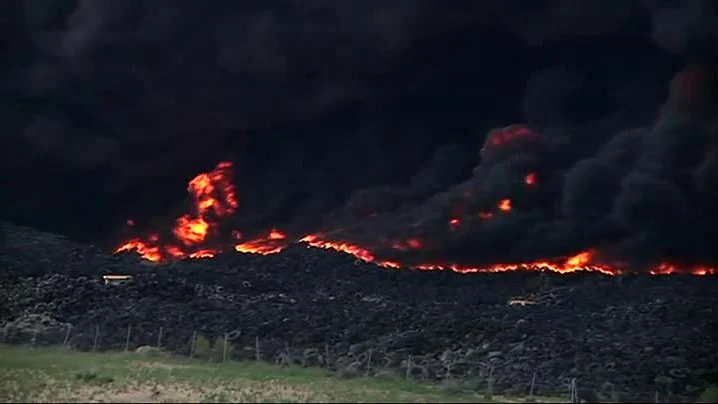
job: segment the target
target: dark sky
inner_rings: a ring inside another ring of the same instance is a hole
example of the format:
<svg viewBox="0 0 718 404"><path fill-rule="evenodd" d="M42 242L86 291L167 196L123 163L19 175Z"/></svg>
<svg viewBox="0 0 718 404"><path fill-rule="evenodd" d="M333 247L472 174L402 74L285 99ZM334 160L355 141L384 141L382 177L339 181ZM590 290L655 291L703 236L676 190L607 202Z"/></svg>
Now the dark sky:
<svg viewBox="0 0 718 404"><path fill-rule="evenodd" d="M336 236L371 246L384 256L410 262L490 262L547 257L595 247L620 260L716 262L716 219L715 86L716 10L710 1L683 2L679 7L657 0L520 1L442 2L437 0L208 2L177 0L51 0L40 2L12 0L4 2L2 81L3 159L6 173L4 215L14 221L97 242L113 240L127 217L134 217L141 229L165 225L187 206L186 181L224 160L233 161L240 208L230 224L249 233L276 227L298 234L344 227ZM452 231L445 226L448 219L488 209L506 197L513 201L512 214ZM515 124L527 125L538 137L493 148L489 132ZM382 251L376 241L388 237L404 239L418 235L431 240L431 248L421 252ZM523 182L527 170L538 174L539 187L528 189ZM370 220L364 214L381 213Z"/></svg>

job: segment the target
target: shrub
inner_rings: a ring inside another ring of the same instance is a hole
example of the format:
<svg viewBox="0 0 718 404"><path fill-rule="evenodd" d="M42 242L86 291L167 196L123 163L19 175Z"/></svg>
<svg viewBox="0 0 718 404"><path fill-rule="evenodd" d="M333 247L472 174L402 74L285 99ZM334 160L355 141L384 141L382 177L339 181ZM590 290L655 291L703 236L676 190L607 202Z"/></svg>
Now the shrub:
<svg viewBox="0 0 718 404"><path fill-rule="evenodd" d="M224 337L217 337L213 343L206 337L203 335L199 335L194 339L193 356L197 358L204 359L215 362L220 362L224 360L225 350L225 344ZM227 358L229 358L232 350L231 344L227 341L226 352Z"/></svg>
<svg viewBox="0 0 718 404"><path fill-rule="evenodd" d="M193 357L210 360L212 356L212 345L209 339L203 335L197 335L194 340L193 351Z"/></svg>
<svg viewBox="0 0 718 404"><path fill-rule="evenodd" d="M93 371L84 371L75 374L75 379L76 379L85 383L102 384L112 383L114 381L113 377L100 375Z"/></svg>

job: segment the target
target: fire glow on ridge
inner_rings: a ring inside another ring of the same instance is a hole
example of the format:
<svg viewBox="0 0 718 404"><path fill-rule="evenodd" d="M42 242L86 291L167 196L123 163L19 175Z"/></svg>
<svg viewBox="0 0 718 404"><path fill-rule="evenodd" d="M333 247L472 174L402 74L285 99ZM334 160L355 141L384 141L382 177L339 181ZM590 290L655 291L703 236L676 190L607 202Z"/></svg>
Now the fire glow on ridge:
<svg viewBox="0 0 718 404"><path fill-rule="evenodd" d="M235 214L239 206L236 188L232 182L232 162L225 161L219 163L211 172L197 174L189 183L187 189L192 201L191 211L176 219L171 229L171 237L165 237L155 233L125 241L114 252L137 252L143 259L155 262L183 259L212 258L226 247L227 241L221 241L220 226L223 220ZM232 230L233 247L236 252L268 255L278 253L290 245L301 242L309 247L334 250L353 255L360 260L388 268L410 267L423 270L450 270L461 273L484 272L499 272L521 270L547 270L559 273L566 273L578 271L591 271L614 275L627 272L622 266L606 264L597 259L597 252L595 248L577 252L573 256L529 262L509 263L498 263L481 267L428 263L409 265L400 262L379 258L370 248L344 240L333 239L330 232L320 232L291 237L279 229L271 228L260 235L246 238L240 230ZM461 232L465 220L482 222L493 220L502 215L511 215L514 208L512 198L503 198L496 201L493 207L467 215L450 217L446 219L447 232ZM522 125L490 133L482 153L488 148L500 146L512 141L535 141L538 135ZM678 272L702 275L718 273L715 268L704 266L695 266L688 268L663 262L652 267L649 272L653 274L669 274ZM386 246L394 251L409 252L414 251L419 252L427 246L427 240L415 237L404 240L385 240ZM522 178L524 187L540 187L539 175L535 172L526 172ZM128 220L128 225L134 225L133 220Z"/></svg>

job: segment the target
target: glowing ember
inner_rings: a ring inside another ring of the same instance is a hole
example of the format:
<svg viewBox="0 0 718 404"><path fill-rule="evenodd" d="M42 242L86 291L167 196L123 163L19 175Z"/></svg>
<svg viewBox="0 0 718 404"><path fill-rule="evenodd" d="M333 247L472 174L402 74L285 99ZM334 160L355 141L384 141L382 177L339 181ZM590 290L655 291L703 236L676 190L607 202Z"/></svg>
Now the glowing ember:
<svg viewBox="0 0 718 404"><path fill-rule="evenodd" d="M206 249L203 249L189 254L189 258L199 259L200 258L211 258L215 256L218 251Z"/></svg>
<svg viewBox="0 0 718 404"><path fill-rule="evenodd" d="M449 220L449 226L452 231L458 229L458 226L459 228L461 222L460 219L456 218Z"/></svg>
<svg viewBox="0 0 718 404"><path fill-rule="evenodd" d="M420 240L415 239L411 239L407 241L407 242L410 247L414 249L417 249L421 248L422 244L421 244Z"/></svg>
<svg viewBox="0 0 718 404"><path fill-rule="evenodd" d="M282 240L286 238L286 235L283 233L275 229L272 229L268 237L271 240Z"/></svg>
<svg viewBox="0 0 718 404"><path fill-rule="evenodd" d="M536 185L537 183L537 177L536 173L530 173L526 175L524 180L527 185Z"/></svg>
<svg viewBox="0 0 718 404"><path fill-rule="evenodd" d="M686 273L686 271L681 269L677 266L671 264L665 263L661 263L656 266L649 271L653 275L668 275L678 273ZM693 275L718 275L718 269L714 268L710 268L705 266L695 266L688 272Z"/></svg>
<svg viewBox="0 0 718 404"><path fill-rule="evenodd" d="M691 65L675 75L670 83L672 105L684 108L694 109L700 105L705 99L706 89L711 87L708 81L709 76L701 65Z"/></svg>
<svg viewBox="0 0 718 404"><path fill-rule="evenodd" d="M500 129L495 129L490 132L487 137L483 148L500 146L520 141L529 141L533 142L541 140L541 136L524 125L511 125Z"/></svg>
<svg viewBox="0 0 718 404"><path fill-rule="evenodd" d="M502 211L507 212L511 211L512 208L511 201L510 199L504 199L499 203L498 208L498 209Z"/></svg>
<svg viewBox="0 0 718 404"><path fill-rule="evenodd" d="M392 243L392 247L396 250L401 251L416 250L421 248L422 244L420 240L416 239L409 239L404 243L400 242L396 242Z"/></svg>

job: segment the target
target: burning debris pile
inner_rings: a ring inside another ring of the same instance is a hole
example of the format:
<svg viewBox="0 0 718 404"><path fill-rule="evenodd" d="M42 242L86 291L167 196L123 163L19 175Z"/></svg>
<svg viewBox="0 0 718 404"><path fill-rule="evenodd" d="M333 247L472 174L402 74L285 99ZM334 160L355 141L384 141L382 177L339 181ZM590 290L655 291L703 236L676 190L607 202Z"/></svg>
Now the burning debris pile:
<svg viewBox="0 0 718 404"><path fill-rule="evenodd" d="M718 359L713 341L718 325L715 319L717 276L632 276L616 277L581 272L564 275L534 271L464 275L451 272L378 269L348 255L300 245L287 246L279 255L220 253L212 260L185 260L151 264L133 255L108 255L96 249L22 227L6 225L9 243L0 253L0 327L9 343L28 343L34 334L36 344L61 344L71 329L67 343L80 349L91 349L98 329L101 348L124 349L128 327L132 330L131 347L157 344L159 331L164 348L186 355L194 331L211 336L232 335L232 357L253 360L259 343L262 361L327 366L343 372L364 373L396 372L404 375L409 360L411 377L431 379L473 379L483 386L490 371L496 391L527 395L535 374L535 394L563 394L573 377L581 390L592 391L604 400L652 400L657 390L666 400L687 401L718 376ZM107 285L100 274L132 275L130 281Z"/></svg>
<svg viewBox="0 0 718 404"><path fill-rule="evenodd" d="M155 233L123 242L114 252L134 251L149 261L190 258L211 258L231 244L240 253L275 254L295 242L304 242L313 247L342 251L381 266L396 268L404 266L428 270L450 269L459 272L494 272L539 267L563 273L586 269L611 274L638 272L661 274L680 272L702 275L715 273L716 218L713 188L705 188L705 172L714 169L715 150L709 147L718 121L713 110L716 93L711 89L715 81L703 67L692 67L673 77L670 96L653 126L618 133L607 141L597 153L575 161L561 161L561 152L568 147L550 136L544 136L521 124L490 131L477 157L479 162L470 178L439 193L417 196L413 188L360 190L345 206L331 213L309 233L305 227L290 224L288 232L273 228L250 238L230 226L238 220L228 220L240 207L229 160L218 164L212 171L194 176L187 189L191 197L191 212L177 218L169 234ZM700 156L700 150L707 147L708 152ZM680 182L693 177L694 183Z"/></svg>
<svg viewBox="0 0 718 404"><path fill-rule="evenodd" d="M188 191L192 197L194 214L184 214L176 220L171 232L167 235L172 241L165 241L160 233L150 234L147 239L135 238L125 242L115 249L116 253L135 251L144 259L154 262L161 262L169 259L200 258L211 258L222 251L222 245L228 242L220 236L221 219L235 212L238 205L235 186L229 181L231 162L221 162L212 172L200 174L190 181ZM357 244L341 241L331 241L322 233L311 234L297 238L291 238L277 229L271 229L267 234L245 241L240 231L234 230L230 233L235 240L233 248L238 252L267 255L277 253L296 242L305 243L312 247L341 251L353 255L358 259L385 267L402 268L402 262L377 259L371 251ZM538 268L564 273L581 270L596 271L611 275L626 273L626 268L593 263L594 251L588 250L560 260L548 260L520 263L498 264L482 267L472 267L455 265L425 264L413 265L415 269L430 270L449 269L458 272L502 272L521 269ZM714 274L716 268L695 265L684 268L666 263L661 263L650 268L648 272L652 274L666 274L682 272L698 275ZM419 238L411 238L404 242L395 241L386 243L393 249L400 252L419 252L424 244ZM492 144L498 144L522 133L534 134L524 127L500 130L490 137ZM512 209L511 199L501 199L495 207L497 213L509 213ZM537 185L537 173L530 172L524 177L525 185L532 187ZM460 228L463 219L450 218L446 226L453 232ZM486 210L475 215L480 220L490 220L494 215L494 211ZM127 220L130 227L134 225L133 220ZM218 247L206 247L213 244Z"/></svg>

